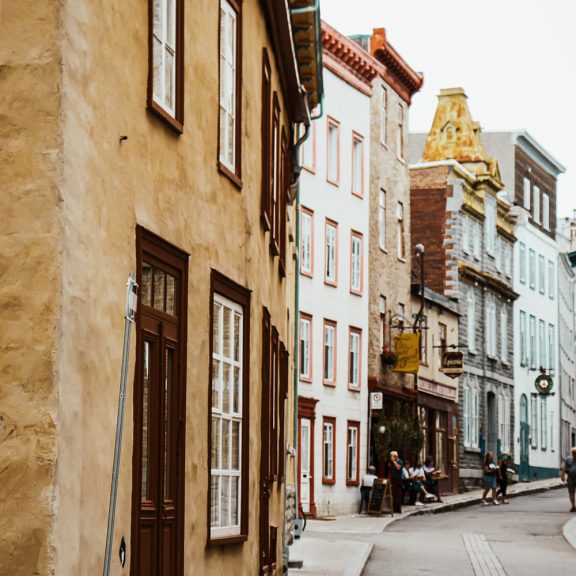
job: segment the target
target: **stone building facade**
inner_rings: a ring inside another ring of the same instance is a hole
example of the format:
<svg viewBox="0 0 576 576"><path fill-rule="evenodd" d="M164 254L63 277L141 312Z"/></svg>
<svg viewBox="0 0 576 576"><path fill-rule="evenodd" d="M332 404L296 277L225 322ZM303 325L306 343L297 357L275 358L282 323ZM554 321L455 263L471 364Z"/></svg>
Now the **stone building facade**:
<svg viewBox="0 0 576 576"><path fill-rule="evenodd" d="M370 143L370 223L368 255L370 281L369 288L368 386L370 392L382 392L384 401L383 409L389 416L395 404L409 404L415 416L416 394L413 375L398 374L382 361L382 351L393 349L393 336L410 325L409 317L411 282L409 169L407 160L408 116L412 97L420 88L424 79L410 67L389 42L384 28L376 28L370 37L355 38L371 55L378 72L372 83ZM383 474L384 459L376 454L376 428L382 411L369 408L369 463L376 465L378 473Z"/></svg>
<svg viewBox="0 0 576 576"><path fill-rule="evenodd" d="M92 0L32 2L25 0L3 10L0 49L4 72L0 80L3 121L0 126L1 184L5 195L1 236L2 274L0 323L2 377L0 498L3 503L3 529L0 538L0 574L102 574L122 356L126 282L129 272L136 272L140 295L130 355L112 558L112 574L153 574L282 573L285 485L295 483L293 457L286 457L285 444L293 444L293 359L295 323L294 206L295 126L309 122L310 111L321 99L319 19L310 2L198 1L190 11L183 0L118 3L103 16L101 4ZM122 566L119 551L126 544L126 564Z"/></svg>
<svg viewBox="0 0 576 576"><path fill-rule="evenodd" d="M519 295L514 306L514 324L518 337L514 339L515 411L517 425L515 463L520 479L525 481L547 477L555 477L560 463L560 394L544 396L537 393L535 382L543 371L554 380L558 380L559 358L558 350L559 338L559 245L557 235L557 178L565 169L549 152L526 131L509 132L486 132L481 135L488 154L498 159L506 194L514 205L513 210L516 216L516 243L514 247L514 289Z"/></svg>
<svg viewBox="0 0 576 576"><path fill-rule="evenodd" d="M462 89L441 90L433 123L429 135L415 135L411 142L411 207L413 221L419 223L412 228L412 242L426 245L427 287L457 301L459 306L459 345L465 353L464 373L459 380L460 430L460 481L465 484L478 482L481 477L482 460L486 452L513 452L514 353L513 342L513 302L517 296L513 289L513 270L514 220L510 212L511 205L497 195L503 188L497 162L487 155L482 144L479 125L473 121L468 108L466 95Z"/></svg>

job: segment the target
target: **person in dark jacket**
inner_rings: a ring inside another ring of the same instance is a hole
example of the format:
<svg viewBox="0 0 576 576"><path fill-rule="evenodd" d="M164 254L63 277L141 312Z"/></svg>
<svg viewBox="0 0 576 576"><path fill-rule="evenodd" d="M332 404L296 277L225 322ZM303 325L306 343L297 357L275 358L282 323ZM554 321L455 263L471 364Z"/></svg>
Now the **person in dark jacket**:
<svg viewBox="0 0 576 576"><path fill-rule="evenodd" d="M508 476L510 457L508 453L502 453L499 460L498 465L498 480L499 488L498 492L502 497L502 504L509 504L509 501L507 497Z"/></svg>
<svg viewBox="0 0 576 576"><path fill-rule="evenodd" d="M391 451L386 462L385 470L386 476L391 482L393 505L393 511L396 513L401 513L402 490L403 462L398 456L397 451Z"/></svg>

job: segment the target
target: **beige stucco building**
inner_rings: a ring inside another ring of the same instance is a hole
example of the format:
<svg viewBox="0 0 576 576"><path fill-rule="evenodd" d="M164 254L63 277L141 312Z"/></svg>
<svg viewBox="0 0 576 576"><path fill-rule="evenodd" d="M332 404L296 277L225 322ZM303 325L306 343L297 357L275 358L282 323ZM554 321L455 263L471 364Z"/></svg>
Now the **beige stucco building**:
<svg viewBox="0 0 576 576"><path fill-rule="evenodd" d="M112 561L113 574L281 573L285 487L294 484L293 462L283 448L293 443L294 220L293 185L294 132L298 123L309 123L309 110L321 100L319 21L315 11L297 12L312 2L236 1L128 0L105 10L94 0L33 2L24 0L2 8L0 103L0 185L2 189L0 319L0 442L4 461L0 473L0 499L3 503L0 537L0 573L16 576L32 574L98 574L102 571L113 460L123 337L127 274L136 272L141 293L130 352ZM124 538L128 559L123 569L118 555Z"/></svg>

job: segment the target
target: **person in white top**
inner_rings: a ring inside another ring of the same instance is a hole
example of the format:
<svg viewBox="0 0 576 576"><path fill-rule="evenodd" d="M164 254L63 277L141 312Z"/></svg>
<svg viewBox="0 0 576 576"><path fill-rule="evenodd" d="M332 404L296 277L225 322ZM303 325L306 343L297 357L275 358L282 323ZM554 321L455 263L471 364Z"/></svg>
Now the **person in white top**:
<svg viewBox="0 0 576 576"><path fill-rule="evenodd" d="M426 477L425 472L420 462L416 462L415 466L409 468L408 472L409 482L409 490L413 493L420 494L420 499L430 500L434 499L434 495L428 492L425 487ZM420 506L424 504L416 498L415 505Z"/></svg>
<svg viewBox="0 0 576 576"><path fill-rule="evenodd" d="M368 506L370 494L374 481L377 477L375 473L375 466L369 466L368 471L363 477L360 489L361 493L361 498L359 515L362 513L363 502L366 508L366 513L368 510Z"/></svg>

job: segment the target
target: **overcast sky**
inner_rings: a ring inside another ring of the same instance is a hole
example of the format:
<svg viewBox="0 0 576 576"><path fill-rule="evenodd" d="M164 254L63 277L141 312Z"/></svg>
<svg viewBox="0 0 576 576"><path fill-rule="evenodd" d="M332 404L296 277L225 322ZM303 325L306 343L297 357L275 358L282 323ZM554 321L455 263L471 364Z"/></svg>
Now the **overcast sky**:
<svg viewBox="0 0 576 576"><path fill-rule="evenodd" d="M576 136L576 0L486 0L479 2L464 0L321 0L321 17L343 34L368 34L376 27L385 27L388 40L413 69L424 74L424 85L421 92L414 97L410 112L410 130L417 132L429 132L440 88L461 86L466 91L472 116L480 123L484 131L525 129L555 158L567 169L558 179L559 216L571 215L576 206L576 162L574 140Z"/></svg>

